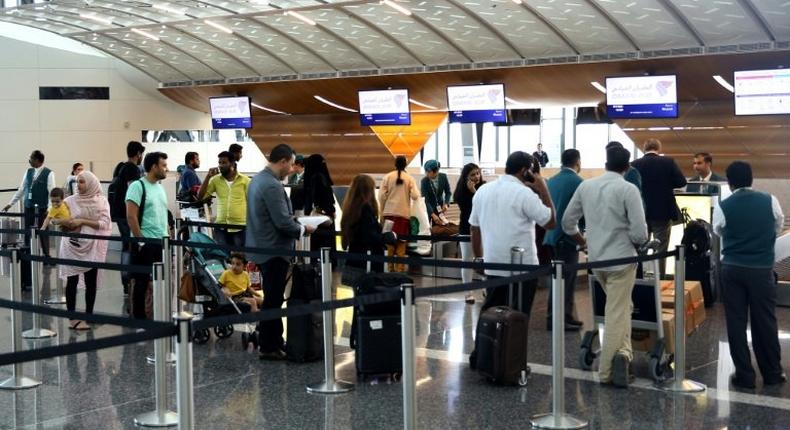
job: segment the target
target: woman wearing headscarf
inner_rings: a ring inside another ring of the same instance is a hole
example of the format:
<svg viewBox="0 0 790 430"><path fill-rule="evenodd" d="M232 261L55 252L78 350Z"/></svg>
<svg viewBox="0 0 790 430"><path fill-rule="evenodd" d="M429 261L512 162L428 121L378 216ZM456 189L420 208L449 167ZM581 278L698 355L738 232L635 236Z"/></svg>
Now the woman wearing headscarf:
<svg viewBox="0 0 790 430"><path fill-rule="evenodd" d="M331 223L322 224L311 238L311 251L319 250L323 247L330 247L334 252L336 245L334 220L336 211L333 184L325 158L319 154L313 154L305 159L303 179L304 183L304 215L324 215L330 217Z"/></svg>
<svg viewBox="0 0 790 430"><path fill-rule="evenodd" d="M111 221L109 204L107 198L103 195L100 182L92 172L84 171L77 176L77 194L67 198L64 202L68 207L71 214L71 219L61 222L62 228L67 231L85 234L110 236L111 232ZM84 276L85 288L86 313L92 313L99 281L99 269L60 265L59 270L59 277L66 280L66 291L67 309L73 311L76 307L77 287L80 275ZM106 260L108 245L106 240L66 238L60 242L59 258L102 263ZM77 330L87 330L91 327L83 320L70 320L70 328Z"/></svg>

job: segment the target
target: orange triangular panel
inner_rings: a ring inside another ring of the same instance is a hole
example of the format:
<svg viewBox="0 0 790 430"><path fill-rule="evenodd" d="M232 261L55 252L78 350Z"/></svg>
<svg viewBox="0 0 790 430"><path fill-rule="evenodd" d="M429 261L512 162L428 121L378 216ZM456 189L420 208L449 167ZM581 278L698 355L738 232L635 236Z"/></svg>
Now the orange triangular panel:
<svg viewBox="0 0 790 430"><path fill-rule="evenodd" d="M372 126L370 127L380 140L393 156L398 155L405 155L410 162L415 157L434 133L445 120L447 116L447 112L416 112L411 114L411 125L405 126Z"/></svg>

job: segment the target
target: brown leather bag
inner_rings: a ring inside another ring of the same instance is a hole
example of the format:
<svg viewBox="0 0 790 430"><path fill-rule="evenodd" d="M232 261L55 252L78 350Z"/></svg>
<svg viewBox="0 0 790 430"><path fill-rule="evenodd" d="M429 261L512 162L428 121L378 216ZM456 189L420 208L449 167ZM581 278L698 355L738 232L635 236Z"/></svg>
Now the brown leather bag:
<svg viewBox="0 0 790 430"><path fill-rule="evenodd" d="M178 298L184 301L191 303L195 303L195 290L194 279L192 273L188 271L185 271L182 276L180 282L180 286L178 294Z"/></svg>
<svg viewBox="0 0 790 430"><path fill-rule="evenodd" d="M453 223L449 223L444 225L436 224L432 225L431 230L431 236L451 236L459 234L459 226Z"/></svg>

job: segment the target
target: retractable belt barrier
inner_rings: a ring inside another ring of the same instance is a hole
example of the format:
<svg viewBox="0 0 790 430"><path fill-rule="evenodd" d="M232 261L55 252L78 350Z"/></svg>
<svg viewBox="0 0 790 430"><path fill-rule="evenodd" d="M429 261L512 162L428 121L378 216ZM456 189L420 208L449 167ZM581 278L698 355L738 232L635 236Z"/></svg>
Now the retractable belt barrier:
<svg viewBox="0 0 790 430"><path fill-rule="evenodd" d="M632 257L628 257L608 260L589 262L568 265L563 268L563 273L569 273L580 270L590 270L607 267L638 263L671 257L677 257L678 253L677 250L649 255L640 255Z"/></svg>
<svg viewBox="0 0 790 430"><path fill-rule="evenodd" d="M23 235L28 233L28 231L23 229L6 229L0 228L0 234L10 234Z"/></svg>
<svg viewBox="0 0 790 430"><path fill-rule="evenodd" d="M25 213L21 212L0 212L0 217L24 217L25 215Z"/></svg>
<svg viewBox="0 0 790 430"><path fill-rule="evenodd" d="M149 238L129 237L85 234L81 233L65 232L54 230L39 230L39 235L47 237L51 236L56 237L63 237L79 239L90 239L112 241L128 243L141 243L161 245L164 239Z"/></svg>
<svg viewBox="0 0 790 430"><path fill-rule="evenodd" d="M56 258L50 257L24 254L19 256L21 261L33 261L49 264L71 266L93 269L92 268L100 269L133 273L151 273L152 271L151 267L140 265L127 265L116 263L106 263L67 259Z"/></svg>

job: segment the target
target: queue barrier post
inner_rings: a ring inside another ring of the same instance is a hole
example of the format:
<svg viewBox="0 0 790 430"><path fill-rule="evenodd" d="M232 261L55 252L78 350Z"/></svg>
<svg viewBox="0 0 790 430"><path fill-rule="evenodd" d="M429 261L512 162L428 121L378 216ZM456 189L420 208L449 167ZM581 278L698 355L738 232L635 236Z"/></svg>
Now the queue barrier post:
<svg viewBox="0 0 790 430"><path fill-rule="evenodd" d="M161 279L159 291L156 284L154 284L153 298L154 302L154 319L158 321L167 322L172 322L172 301L174 296L172 285L172 258L170 240L167 236L162 239L162 259L164 270L163 275ZM173 349L173 339L168 337L165 347L164 357L166 363L173 365L177 362ZM151 355L146 358L149 364L156 364L156 355ZM159 313L157 315L157 309L159 309Z"/></svg>
<svg viewBox="0 0 790 430"><path fill-rule="evenodd" d="M334 342L333 336L334 330L334 310L330 310L323 311L323 339L325 379L320 382L311 384L306 387L308 393L315 394L339 394L346 393L354 389L354 385L348 382L335 379ZM332 266L329 246L321 248L321 273L322 295L323 301L328 302L332 301Z"/></svg>
<svg viewBox="0 0 790 430"><path fill-rule="evenodd" d="M565 413L564 376L565 357L564 330L560 329L564 326L564 290L563 261L553 261L552 292L553 296L552 305L552 324L554 329L552 332L552 412L533 416L530 421L533 428L544 429L578 429L587 428L590 423Z"/></svg>
<svg viewBox="0 0 790 430"><path fill-rule="evenodd" d="M63 287L63 280L59 276L55 276L55 290L53 294L50 287L50 291L51 295L43 300L44 303L48 305L61 305L66 303L66 300ZM59 243L63 240L62 236L58 236L57 239L56 249L60 249Z"/></svg>
<svg viewBox="0 0 790 430"><path fill-rule="evenodd" d="M675 262L675 301L674 305L675 319L675 351L674 358L675 362L674 377L664 382L660 387L665 391L684 393L698 393L706 391L706 386L698 382L691 380L685 378L686 354L686 340L685 317L686 313L685 294L684 286L685 282L685 245L680 245L676 247L677 255Z"/></svg>
<svg viewBox="0 0 790 430"><path fill-rule="evenodd" d="M50 338L56 336L55 332L46 328L42 328L41 314L37 313L33 313L32 318L32 328L22 332L22 337L26 339L41 339ZM36 261L30 261L30 266L31 274L30 278L31 282L31 290L32 304L35 306L40 305L40 298L41 294L40 287L41 283L39 274L40 270L39 266L40 262ZM30 228L29 248L31 256L39 256L39 234L37 224Z"/></svg>
<svg viewBox="0 0 790 430"><path fill-rule="evenodd" d="M177 292L180 286L184 268L183 251L180 247L173 246L175 254L175 291ZM180 218L175 220L175 225L176 239L179 239L179 233L183 225L183 221ZM180 314L183 310L183 302L178 298L176 292L175 296L176 304L176 313Z"/></svg>
<svg viewBox="0 0 790 430"><path fill-rule="evenodd" d="M159 338L154 341L155 356L155 411L139 414L133 419L136 425L147 427L171 427L178 425L178 413L168 410L167 402L168 385L166 355L169 338ZM154 319L160 321L164 320L165 300L166 291L163 282L164 267L162 263L154 263L153 268Z"/></svg>
<svg viewBox="0 0 790 430"><path fill-rule="evenodd" d="M194 430L194 391L193 380L193 348L191 323L193 319L193 314L186 312L180 312L172 315L178 329L177 340L177 353L176 376L177 385L176 390L178 418L178 430Z"/></svg>
<svg viewBox="0 0 790 430"><path fill-rule="evenodd" d="M416 315L416 311L414 301L413 284L403 284L401 287L402 296L401 313L402 359L403 365L403 374L401 379L401 383L403 388L403 413L404 421L403 426L404 430L415 430L417 426L416 378L415 374L416 362L416 352L415 347L416 329L415 325Z"/></svg>
<svg viewBox="0 0 790 430"><path fill-rule="evenodd" d="M16 390L32 388L39 386L43 382L23 375L23 363L17 361L12 368L12 376L0 383L0 389L9 390ZM11 254L11 264L9 272L10 282L10 295L12 301L19 301L21 296L21 266L19 258L19 250L16 248L10 248ZM17 352L22 350L21 322L21 311L13 310L11 320L12 352Z"/></svg>

